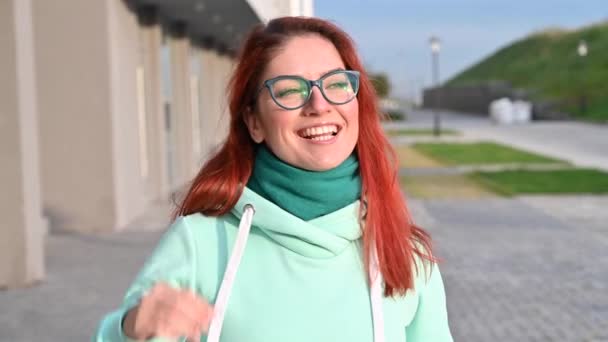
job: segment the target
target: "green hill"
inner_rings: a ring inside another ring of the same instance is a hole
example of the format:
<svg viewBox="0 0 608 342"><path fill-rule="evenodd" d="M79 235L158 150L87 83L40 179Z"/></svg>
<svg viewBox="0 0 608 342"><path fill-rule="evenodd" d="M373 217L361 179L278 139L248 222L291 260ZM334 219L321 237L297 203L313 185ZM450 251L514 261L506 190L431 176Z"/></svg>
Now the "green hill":
<svg viewBox="0 0 608 342"><path fill-rule="evenodd" d="M498 80L510 82L513 87L526 89L532 92L532 98L536 100L549 100L558 102L558 108L583 119L608 121L608 21L601 23L571 31L558 29L542 31L506 46L484 60L454 77L446 84L453 85L473 84ZM582 39L588 45L588 56L580 57L577 52L577 46ZM586 103L586 109L584 113L581 109L580 102Z"/></svg>

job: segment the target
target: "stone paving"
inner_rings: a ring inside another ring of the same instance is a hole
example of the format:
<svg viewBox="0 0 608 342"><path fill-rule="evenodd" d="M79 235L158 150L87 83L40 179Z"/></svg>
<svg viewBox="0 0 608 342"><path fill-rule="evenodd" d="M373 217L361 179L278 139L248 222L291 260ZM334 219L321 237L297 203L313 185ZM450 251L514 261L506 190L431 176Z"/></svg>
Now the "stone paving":
<svg viewBox="0 0 608 342"><path fill-rule="evenodd" d="M555 341L590 342L608 341L608 210L608 196L563 196L557 197L528 196L511 199L487 198L479 200L408 200L417 223L431 231L439 256L444 260L441 266L446 286L451 326L456 341ZM108 235L86 236L71 234L51 234L47 240L48 274L45 282L33 288L0 292L0 341L24 342L41 341L87 341L102 315L117 306L125 290L158 240L161 226L156 220L156 227L147 226L145 230ZM156 211L148 216L161 216Z"/></svg>
<svg viewBox="0 0 608 342"><path fill-rule="evenodd" d="M89 341L101 317L118 306L127 288L130 284L159 239L169 219L169 203L160 203L151 207L147 213L128 227L127 231L120 233L88 236L62 232L55 232L48 235L46 243L46 279L42 283L30 288L5 291L0 291L0 342L79 341Z"/></svg>
<svg viewBox="0 0 608 342"><path fill-rule="evenodd" d="M448 308L453 335L456 341L570 341L575 342L608 341L608 224L604 217L594 214L603 211L608 202L608 196L568 197L539 197L529 196L515 199L449 200L409 200L412 212L419 224L431 232L440 257L444 259L442 266L448 301ZM588 208L584 215L571 207Z"/></svg>
<svg viewBox="0 0 608 342"><path fill-rule="evenodd" d="M0 292L0 342L77 341L89 341L96 326L103 314L117 307L129 284L158 239L158 233L146 232L134 232L101 236L84 236L68 234L50 234L47 240L47 276L43 283L31 288Z"/></svg>
<svg viewBox="0 0 608 342"><path fill-rule="evenodd" d="M471 165L462 165L443 167L427 167L423 168L419 167L413 168L400 168L400 175L442 175L465 174L473 172L487 172L510 171L518 170L535 171L551 171L572 169L572 167L566 164L544 163L532 164L534 163L525 164L510 163L506 164Z"/></svg>

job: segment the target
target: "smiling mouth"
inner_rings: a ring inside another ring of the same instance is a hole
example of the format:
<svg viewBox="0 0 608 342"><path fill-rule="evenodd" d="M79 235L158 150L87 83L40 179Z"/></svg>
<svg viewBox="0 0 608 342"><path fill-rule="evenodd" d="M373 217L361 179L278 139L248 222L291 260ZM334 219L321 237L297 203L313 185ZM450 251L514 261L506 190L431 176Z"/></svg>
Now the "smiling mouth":
<svg viewBox="0 0 608 342"><path fill-rule="evenodd" d="M342 128L341 126L330 124L331 125L317 126L319 127L306 128L298 131L297 134L301 137L305 139L317 141L328 140L335 136L339 133Z"/></svg>

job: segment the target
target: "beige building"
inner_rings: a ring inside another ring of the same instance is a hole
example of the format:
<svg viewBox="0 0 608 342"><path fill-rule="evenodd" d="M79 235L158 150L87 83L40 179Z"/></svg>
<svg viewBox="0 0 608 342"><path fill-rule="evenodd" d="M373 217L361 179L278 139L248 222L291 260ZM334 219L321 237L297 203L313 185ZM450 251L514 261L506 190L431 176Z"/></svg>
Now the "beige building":
<svg viewBox="0 0 608 342"><path fill-rule="evenodd" d="M0 169L0 287L13 287L31 284L44 277L44 240L48 231L63 230L87 233L119 231L139 216L156 201L165 200L193 177L210 151L221 142L227 131L225 90L235 51L241 39L252 25L283 15L312 15L312 0L0 0Z"/></svg>

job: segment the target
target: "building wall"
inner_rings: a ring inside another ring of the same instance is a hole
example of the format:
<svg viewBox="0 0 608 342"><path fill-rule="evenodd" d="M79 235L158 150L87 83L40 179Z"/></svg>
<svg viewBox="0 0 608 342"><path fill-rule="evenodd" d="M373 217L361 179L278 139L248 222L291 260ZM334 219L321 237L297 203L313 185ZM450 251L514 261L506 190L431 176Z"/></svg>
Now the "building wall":
<svg viewBox="0 0 608 342"><path fill-rule="evenodd" d="M0 288L28 285L41 280L45 273L44 262L44 250L45 222L41 215L42 211L41 204L38 152L37 106L35 85L34 48L31 15L31 2L27 0L2 0L0 4L0 85L0 159L2 163L0 170L0 217Z"/></svg>
<svg viewBox="0 0 608 342"><path fill-rule="evenodd" d="M41 172L44 209L51 223L51 229L56 228L83 231L96 231L115 224L116 215L113 152L112 138L113 134L111 115L113 102L112 98L110 63L108 47L109 37L108 15L105 1L86 2L77 0L65 0L56 2L40 1L33 2L33 15L35 31L37 79L39 106ZM78 13L78 15L66 15L66 13Z"/></svg>
<svg viewBox="0 0 608 342"><path fill-rule="evenodd" d="M146 159L145 193L147 197L158 199L169 197L170 189L168 177L166 136L162 95L161 58L160 50L161 50L162 31L160 25L145 25L140 28L140 40L141 76L144 88L143 93L143 106L138 106L138 115L144 115L146 133L144 141L147 147L146 154L141 157Z"/></svg>
<svg viewBox="0 0 608 342"><path fill-rule="evenodd" d="M226 100L226 87L232 68L232 58L214 51L207 53L192 45L187 35L166 34L166 48L162 44L161 24L144 26L123 1L107 0L92 2L65 0L58 2L38 1L34 3L33 16L35 25L36 63L40 71L37 78L40 106L41 172L44 210L54 229L91 232L121 229L143 213L152 201L165 199L189 182L209 155L225 138L228 130L229 116ZM254 6L268 17L312 10L312 1L254 1ZM162 53L166 53L168 67L163 65ZM166 123L166 109L171 117Z"/></svg>
<svg viewBox="0 0 608 342"><path fill-rule="evenodd" d="M148 33L148 40L144 40L137 18L123 3L112 0L93 2L66 0L59 2L36 2L34 14L37 46L36 63L41 71L37 80L41 107L40 117L44 208L53 228L75 231L104 231L122 228L142 214L150 202L168 190L157 165L162 162L160 147L151 140L161 138L162 133L159 129L158 104L151 100L157 93L153 87L146 88L145 70L148 63L149 79L159 81L153 66L157 60L144 60L142 44L153 44L159 33L154 31ZM75 10L79 16L65 16ZM144 99L140 101L142 90Z"/></svg>
<svg viewBox="0 0 608 342"><path fill-rule="evenodd" d="M3 166L0 170L0 214L4 218L0 227L0 286L19 286L37 281L44 276L44 239L47 229L47 217L52 231L109 232L124 229L149 208L154 201L167 201L174 192L182 190L209 157L226 138L230 119L227 103L227 83L233 67L233 60L222 43L204 48L190 42L193 37L178 34L168 28L175 23L168 19L146 22L141 15L127 6L134 1L101 0L97 1L66 0L58 1L0 0L0 113L0 154ZM260 21L283 15L312 15L312 2L308 0L292 1L258 0L246 2L257 12ZM246 6L240 6L244 13L251 16Z"/></svg>
<svg viewBox="0 0 608 342"><path fill-rule="evenodd" d="M225 66L223 62L224 57L212 50L204 50L201 53L203 71L205 76L202 81L202 100L203 102L201 114L202 114L201 122L204 139L203 140L204 144L203 151L207 157L216 150L218 146L227 133L228 127L225 112L227 110L226 95L227 76L225 72Z"/></svg>
<svg viewBox="0 0 608 342"><path fill-rule="evenodd" d="M218 118L219 124L218 135L217 139L218 143L223 143L227 137L230 123L230 113L228 105L227 90L229 81L233 68L233 59L226 55L219 56L220 72L218 81L218 92L220 113Z"/></svg>

